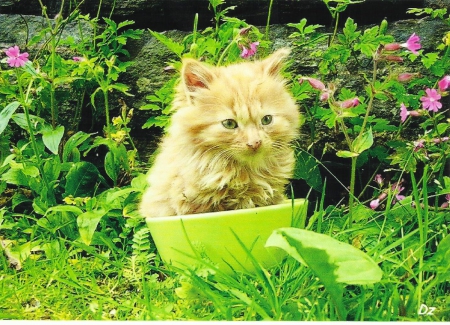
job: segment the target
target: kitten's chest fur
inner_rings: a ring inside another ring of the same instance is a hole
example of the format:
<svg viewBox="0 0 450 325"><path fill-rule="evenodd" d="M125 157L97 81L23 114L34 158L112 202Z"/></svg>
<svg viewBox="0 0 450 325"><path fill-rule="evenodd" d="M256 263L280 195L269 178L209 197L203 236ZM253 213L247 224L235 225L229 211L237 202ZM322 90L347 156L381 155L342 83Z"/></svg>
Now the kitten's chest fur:
<svg viewBox="0 0 450 325"><path fill-rule="evenodd" d="M265 157L264 162L259 165L246 165L236 161L224 160L223 162L212 159L204 163L200 162L197 166L193 167L197 175L193 178L194 182L187 182L183 195L185 199L182 210L193 210L197 212L230 210L263 206L280 203L284 198L285 186L292 175L294 160L292 150L287 149L269 157Z"/></svg>

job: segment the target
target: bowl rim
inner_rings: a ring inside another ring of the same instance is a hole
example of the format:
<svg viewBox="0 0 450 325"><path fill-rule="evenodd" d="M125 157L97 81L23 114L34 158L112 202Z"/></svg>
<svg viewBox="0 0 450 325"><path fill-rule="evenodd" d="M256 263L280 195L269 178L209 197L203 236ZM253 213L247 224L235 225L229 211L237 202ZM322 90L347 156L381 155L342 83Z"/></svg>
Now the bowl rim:
<svg viewBox="0 0 450 325"><path fill-rule="evenodd" d="M260 211L269 210L267 211L279 209L281 207L285 207L287 206L294 207L298 204L304 204L308 201L304 198L296 198L294 199L286 199L284 202L277 204L260 207L256 207L252 208L231 210L212 212L171 216L155 217L147 217L145 222L150 223L173 222L176 220L180 220L187 219L191 220L200 219L213 219L227 217L232 217L238 214L248 213L252 213Z"/></svg>

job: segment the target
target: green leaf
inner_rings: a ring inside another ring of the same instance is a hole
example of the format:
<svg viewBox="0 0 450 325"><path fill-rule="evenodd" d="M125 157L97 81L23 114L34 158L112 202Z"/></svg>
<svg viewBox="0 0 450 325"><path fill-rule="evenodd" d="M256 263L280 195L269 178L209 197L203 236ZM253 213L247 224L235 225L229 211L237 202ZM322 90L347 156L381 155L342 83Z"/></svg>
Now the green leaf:
<svg viewBox="0 0 450 325"><path fill-rule="evenodd" d="M114 154L110 151L106 153L104 164L106 173L113 181L115 185L116 183L120 169L120 165L116 164L116 162L114 158Z"/></svg>
<svg viewBox="0 0 450 325"><path fill-rule="evenodd" d="M370 128L369 130L365 132L356 138L352 143L353 152L359 154L368 149L373 145L373 136L372 131Z"/></svg>
<svg viewBox="0 0 450 325"><path fill-rule="evenodd" d="M297 153L295 169L294 170L294 179L304 179L307 183L310 186L317 191L321 192L322 186L322 179L319 168L318 164L315 158L306 152L305 151L301 151Z"/></svg>
<svg viewBox="0 0 450 325"><path fill-rule="evenodd" d="M150 34L163 44L171 51L181 58L181 55L184 50L184 46L180 44L175 42L166 36L160 33L150 30Z"/></svg>
<svg viewBox="0 0 450 325"><path fill-rule="evenodd" d="M347 313L344 306L342 298L343 294L343 284L360 285L372 284L380 281L382 277L382 271L378 266L369 256L358 249L348 244L339 241L329 236L302 229L294 228L281 228L274 231L268 239L265 246L282 248L292 257L301 263L309 267L317 275L324 285L334 302L338 311L341 320L345 320Z"/></svg>
<svg viewBox="0 0 450 325"><path fill-rule="evenodd" d="M77 163L73 164L66 176L65 197L71 195L75 197L85 197L90 196L94 193L97 181L99 176L99 172L95 165L89 162L82 161Z"/></svg>
<svg viewBox="0 0 450 325"><path fill-rule="evenodd" d="M19 106L20 105L19 102L15 101L6 106L0 113L0 134L4 131L8 124L11 117Z"/></svg>
<svg viewBox="0 0 450 325"><path fill-rule="evenodd" d="M103 209L98 209L100 210L87 211L78 216L77 221L78 226L81 239L86 245L90 245L93 236L98 224L101 219L107 212Z"/></svg>
<svg viewBox="0 0 450 325"><path fill-rule="evenodd" d="M65 144L63 149L62 160L64 162L68 162L71 157L74 162L79 162L80 153L77 147L79 146L89 139L91 135L80 131L70 137Z"/></svg>
<svg viewBox="0 0 450 325"><path fill-rule="evenodd" d="M58 153L59 146L62 138L64 134L64 126L60 125L61 126L57 126L54 130L52 127L48 126L44 127L41 132L42 132L42 137L44 144L53 154L57 155Z"/></svg>
<svg viewBox="0 0 450 325"><path fill-rule="evenodd" d="M349 44L355 40L359 37L360 33L361 32L357 31L357 25L352 18L348 18L345 23L345 28L344 26L343 32L347 41L347 44Z"/></svg>
<svg viewBox="0 0 450 325"><path fill-rule="evenodd" d="M354 152L342 150L338 151L337 151L336 155L339 157L344 158L349 158L356 157L360 154Z"/></svg>
<svg viewBox="0 0 450 325"><path fill-rule="evenodd" d="M44 164L44 168L43 170L46 177L49 181L54 181L59 179L59 177L61 170L61 165L60 160L58 155L54 155L53 157L48 159Z"/></svg>

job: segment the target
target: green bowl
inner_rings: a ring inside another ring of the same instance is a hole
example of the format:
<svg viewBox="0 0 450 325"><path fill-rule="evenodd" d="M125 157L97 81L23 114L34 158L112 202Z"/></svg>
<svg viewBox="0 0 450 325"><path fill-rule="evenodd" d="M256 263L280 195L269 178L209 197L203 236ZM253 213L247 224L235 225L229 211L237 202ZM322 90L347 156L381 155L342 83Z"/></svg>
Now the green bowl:
<svg viewBox="0 0 450 325"><path fill-rule="evenodd" d="M255 208L178 216L168 217L147 218L146 221L158 251L164 263L184 269L198 265L202 265L202 259L212 263L222 271L229 274L233 273L233 270L252 273L255 269L247 251L263 266L267 268L277 265L285 256L285 252L275 247L265 247L265 242L274 230L279 228L294 226L306 216L307 204L306 199L294 199L281 204Z"/></svg>

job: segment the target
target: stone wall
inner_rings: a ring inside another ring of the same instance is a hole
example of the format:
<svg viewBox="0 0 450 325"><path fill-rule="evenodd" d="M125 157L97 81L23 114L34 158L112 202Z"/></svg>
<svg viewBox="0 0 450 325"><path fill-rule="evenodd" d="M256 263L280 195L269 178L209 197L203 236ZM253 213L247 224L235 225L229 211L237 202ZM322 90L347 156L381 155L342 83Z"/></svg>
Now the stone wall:
<svg viewBox="0 0 450 325"><path fill-rule="evenodd" d="M98 11L101 16L109 16L112 11L112 18L116 20L132 19L136 21L136 25L140 28L150 28L158 31L175 29L182 30L190 30L195 13L199 14L201 27L207 26L211 18L208 8L208 0L72 0L68 1L54 0L41 0L47 8L47 13L51 17L57 14L61 9L61 3L64 2L63 14L68 12L78 4L82 11L95 17ZM449 6L450 0L366 0L359 3L351 5L344 14L344 18L350 16L358 19L361 24L377 23L385 17L390 21L406 19L406 9L412 7L422 7L426 6L441 7ZM329 14L322 0L273 0L271 23L276 24L283 24L297 21L305 17L312 23L329 24ZM227 0L226 6L236 6L234 15L254 25L264 25L266 21L270 0ZM5 14L41 15L42 10L38 0L1 0L0 5L0 13Z"/></svg>
<svg viewBox="0 0 450 325"><path fill-rule="evenodd" d="M130 27L162 31L167 30L167 34L180 40L192 29L194 14L198 12L203 27L211 23L212 14L208 9L208 0L87 0L83 2L74 0L66 1L63 14L73 9L75 3L81 3L80 9L94 17L99 9L102 16L108 16L114 7L113 17L117 22L127 19L135 20L136 24ZM437 43L436 37L440 38L448 27L438 22L425 19L418 19L414 16L406 14L407 8L428 6L436 8L450 8L450 0L367 0L362 3L350 5L340 21L345 23L345 16L351 16L364 29L364 25L377 24L385 17L389 20L390 32L398 39L405 39L414 31L420 31L422 46L426 49ZM145 103L145 97L159 88L171 76L163 70L167 62L174 56L145 30L142 39L129 42L128 49L134 63L123 76L121 81L131 87L132 98L125 98L128 106L135 109L135 117L133 123L133 133L138 137L149 138L148 131L143 131L139 128L147 119L148 112L141 112L137 109ZM0 48L5 48L17 44L23 47L29 38L45 26L41 8L38 0L1 0L0 5ZM299 21L303 18L307 18L309 23L317 23L330 27L331 19L322 0L274 0L271 22L271 38L275 48L291 45L288 36L293 30L287 27L285 23ZM264 26L267 18L269 0L228 0L226 5L237 5L231 14L252 24ZM296 62L295 68L297 73L304 74L314 73L317 64L306 55L298 51L292 56ZM51 18L60 10L61 0L41 0L47 7L47 13ZM76 25L68 25L64 31L64 35L75 35ZM113 109L119 107L118 102L112 102ZM102 3L100 8L92 2Z"/></svg>

